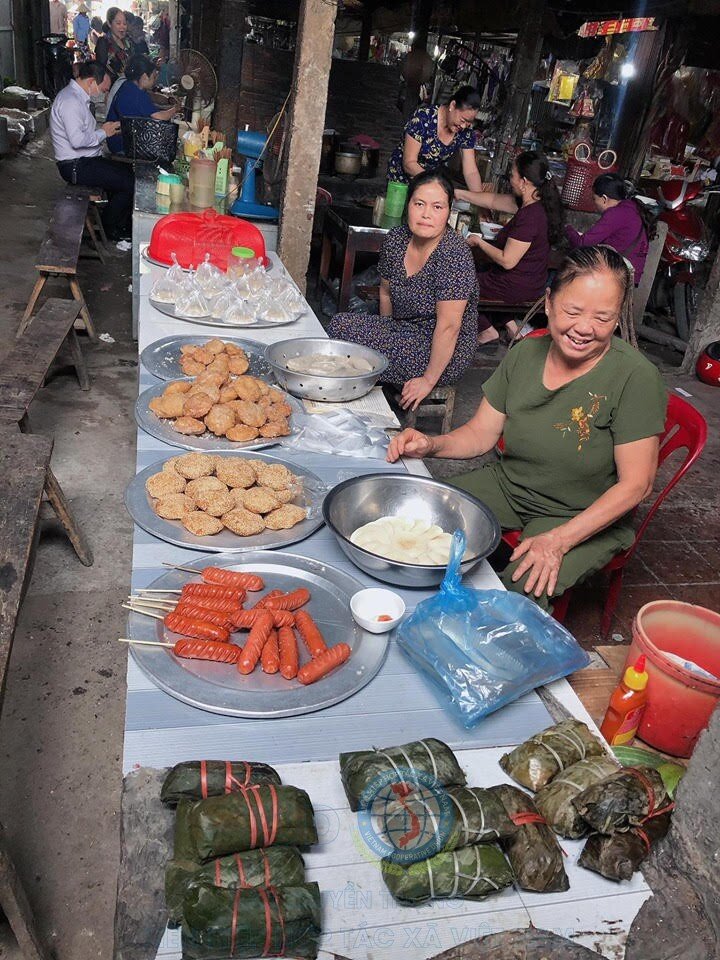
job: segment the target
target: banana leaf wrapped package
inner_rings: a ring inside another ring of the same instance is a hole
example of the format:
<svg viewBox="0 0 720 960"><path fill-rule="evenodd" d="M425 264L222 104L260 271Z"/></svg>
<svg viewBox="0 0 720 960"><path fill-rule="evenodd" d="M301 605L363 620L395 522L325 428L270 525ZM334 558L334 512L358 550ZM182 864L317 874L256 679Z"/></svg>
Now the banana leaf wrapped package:
<svg viewBox="0 0 720 960"><path fill-rule="evenodd" d="M321 901L317 882L294 886L227 889L208 884L191 885L183 902L182 947L183 960L221 960L278 956L316 960L321 929Z"/></svg>
<svg viewBox="0 0 720 960"><path fill-rule="evenodd" d="M411 782L420 776L425 784L436 786L465 786L466 778L452 750L440 740L429 738L399 746L341 754L339 758L343 785L352 811L357 811L370 803L373 797L363 796L368 791L372 793L375 785L385 778L397 776L397 782Z"/></svg>
<svg viewBox="0 0 720 960"><path fill-rule="evenodd" d="M187 813L190 838L196 854L192 859L204 861L239 852L278 844L303 847L317 843L317 835L312 804L305 790L292 786L276 786L272 784L262 784L240 792L198 801L191 806Z"/></svg>
<svg viewBox="0 0 720 960"><path fill-rule="evenodd" d="M225 761L203 760L178 763L170 770L161 789L161 802L173 807L182 799L197 800L229 793L261 783L273 783L278 785L282 782L279 775L270 765L241 761Z"/></svg>
<svg viewBox="0 0 720 960"><path fill-rule="evenodd" d="M190 831L190 811L197 801L181 800L177 806L175 820L173 854L173 860L180 862L191 862L196 868L200 865L196 848L192 839Z"/></svg>
<svg viewBox="0 0 720 960"><path fill-rule="evenodd" d="M602 743L592 734L587 725L574 719L567 719L530 738L500 759L500 765L507 774L522 785L534 791L539 790L552 780L557 774L581 760L593 757L607 756L607 752Z"/></svg>
<svg viewBox="0 0 720 960"><path fill-rule="evenodd" d="M571 801L585 789L615 773L619 769L617 763L609 757L598 757L580 761L565 770L537 792L534 799L537 809L555 832L566 838L575 839L582 837L588 830L588 825L580 815Z"/></svg>
<svg viewBox="0 0 720 960"><path fill-rule="evenodd" d="M629 880L649 853L654 842L665 836L669 829L671 821L671 812L667 811L648 820L641 827L631 827L627 832L617 832L610 835L593 834L588 839L578 861L579 865L614 881Z"/></svg>
<svg viewBox="0 0 720 960"><path fill-rule="evenodd" d="M513 883L513 874L510 866L500 850L494 844L480 844L458 850L442 852L428 859L407 865L402 865L388 859L381 860L382 877L391 895L400 903L413 905L436 899L460 898L479 901Z"/></svg>
<svg viewBox="0 0 720 960"><path fill-rule="evenodd" d="M608 834L634 826L642 826L644 821L662 811L668 805L669 797L661 776L654 768L646 767L627 767L580 793L572 802L579 813L595 832Z"/></svg>
<svg viewBox="0 0 720 960"><path fill-rule="evenodd" d="M563 855L555 835L538 812L531 797L515 787L504 784L492 788L500 798L510 818L518 827L517 832L502 843L513 870L517 882L522 889L538 892L559 892L569 889L569 882L563 864Z"/></svg>
<svg viewBox="0 0 720 960"><path fill-rule="evenodd" d="M200 883L209 883L222 888L233 889L240 887L299 885L305 882L305 870L303 858L297 848L288 846L274 846L266 849L247 851L211 861L204 865L186 861L172 860L167 863L165 878L165 897L170 923L174 925L181 921L183 900L188 887Z"/></svg>
<svg viewBox="0 0 720 960"><path fill-rule="evenodd" d="M379 826L391 845L396 845L399 855L398 860L405 863L409 862L407 846L403 843L404 835L401 825L408 823L408 818L416 817L416 822L428 823L434 812L436 820L432 853L450 851L480 843L490 843L511 836L519 829L512 823L499 798L492 789L461 787L439 788L429 794L422 790L413 790L409 783L410 793L402 801L386 803L382 806L382 812ZM427 844L430 839L427 826L418 860L427 857ZM443 802L432 804L437 797ZM392 854L388 859L393 860Z"/></svg>

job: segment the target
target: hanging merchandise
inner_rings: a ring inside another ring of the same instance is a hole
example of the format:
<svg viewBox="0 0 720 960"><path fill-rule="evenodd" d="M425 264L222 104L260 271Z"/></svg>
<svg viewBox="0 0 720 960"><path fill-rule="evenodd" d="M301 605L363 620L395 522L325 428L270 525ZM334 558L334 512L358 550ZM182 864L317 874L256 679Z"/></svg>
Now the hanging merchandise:
<svg viewBox="0 0 720 960"><path fill-rule="evenodd" d="M585 119L593 119L595 115L595 107L593 99L589 94L589 87L587 83L580 82L576 93L576 97L569 110L569 115L576 118Z"/></svg>
<svg viewBox="0 0 720 960"><path fill-rule="evenodd" d="M575 148L572 155L568 158L566 175L562 190L561 198L563 203L571 209L587 212L596 212L592 189L594 181L600 174L617 172L617 154L611 150L603 150L596 159L592 159L590 147L585 143L580 143Z"/></svg>
<svg viewBox="0 0 720 960"><path fill-rule="evenodd" d="M555 66L547 98L548 102L552 102L568 104L572 101L580 76L577 62L568 60L559 60Z"/></svg>

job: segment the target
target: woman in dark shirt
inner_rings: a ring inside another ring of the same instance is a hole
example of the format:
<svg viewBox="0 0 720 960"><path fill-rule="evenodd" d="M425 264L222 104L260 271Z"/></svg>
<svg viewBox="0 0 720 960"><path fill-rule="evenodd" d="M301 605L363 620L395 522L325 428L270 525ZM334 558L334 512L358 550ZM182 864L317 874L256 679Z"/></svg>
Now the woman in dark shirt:
<svg viewBox="0 0 720 960"><path fill-rule="evenodd" d="M114 81L123 74L127 62L134 52L134 46L127 34L127 22L124 12L118 8L113 7L108 10L107 19L107 30L105 34L98 38L95 49L95 58L99 65L104 66Z"/></svg>
<svg viewBox="0 0 720 960"><path fill-rule="evenodd" d="M367 345L383 354L391 361L381 381L401 388L401 406L406 409L415 409L435 387L456 382L471 365L477 343L477 282L472 254L466 242L447 227L453 196L453 186L442 173L428 171L417 176L409 183L408 224L389 231L380 255L380 316L354 313L338 314L331 321L328 331L331 337Z"/></svg>
<svg viewBox="0 0 720 960"><path fill-rule="evenodd" d="M491 262L489 269L479 274L479 301L488 300L512 304L533 301L542 295L546 288L550 245L561 239L563 215L560 197L545 159L534 151L527 151L518 155L513 163L510 178L511 194L479 194L461 190L455 192L458 199L467 200L479 206L516 214L491 242L473 234L467 241L482 251ZM480 343L489 343L498 339L498 332L482 313L479 319ZM517 334L517 324L511 320L505 322L510 336Z"/></svg>
<svg viewBox="0 0 720 960"><path fill-rule="evenodd" d="M123 117L149 117L156 120L164 121L171 120L180 109L174 105L165 109L159 108L153 101L149 92L155 84L158 72L152 60L146 56L141 54L132 56L128 61L125 70L125 78L112 100L107 113L107 121L121 121ZM124 149L122 133L107 138L108 149L113 153L122 153Z"/></svg>

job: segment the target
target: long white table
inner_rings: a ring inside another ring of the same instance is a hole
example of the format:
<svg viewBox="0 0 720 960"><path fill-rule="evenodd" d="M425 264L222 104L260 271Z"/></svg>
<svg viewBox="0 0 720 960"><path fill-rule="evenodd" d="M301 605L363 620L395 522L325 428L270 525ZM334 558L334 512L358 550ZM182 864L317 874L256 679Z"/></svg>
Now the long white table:
<svg viewBox="0 0 720 960"><path fill-rule="evenodd" d="M195 709L159 690L129 658L123 767L126 773L138 766L164 767L187 759L249 759L277 765L284 781L307 788L317 812L322 842L307 856L308 878L319 881L323 894L323 958L335 952L356 960L422 960L476 936L530 925L552 929L614 958L629 925L649 891L639 873L631 883L618 886L574 866L582 844L564 842L571 885L566 894L538 895L512 890L479 904L454 899L411 910L398 907L385 892L374 857L353 839L354 823L341 788L337 759L339 752L405 742L430 735L444 740L456 750L474 785L489 785L507 780L497 762L501 753L553 722L541 700L532 692L468 730L457 724L391 640L387 659L376 678L353 697L325 710L298 718L259 720L229 718ZM304 464L330 485L350 475L405 469L428 473L420 461L391 466L383 461L314 454L277 447L279 457ZM142 262L139 295L139 350L162 337L181 334L217 336L218 329L171 319L152 308L148 297L156 268ZM132 589L146 587L163 572L162 561L181 564L198 558L201 553L171 546L134 527ZM330 532L324 527L288 551L344 569L363 585L376 584L348 561ZM324 335L322 326L310 310L299 322L279 329L261 329L240 334L266 344L278 338ZM137 469L178 453L177 449L138 431ZM593 723L566 681L559 681L551 687L557 699L577 718ZM470 578L479 589L498 588L501 583L485 561ZM179 932L167 931L158 956L179 958ZM410 609L429 594L423 591L400 591ZM144 390L158 381L140 367L139 390ZM274 269L283 269L274 255Z"/></svg>

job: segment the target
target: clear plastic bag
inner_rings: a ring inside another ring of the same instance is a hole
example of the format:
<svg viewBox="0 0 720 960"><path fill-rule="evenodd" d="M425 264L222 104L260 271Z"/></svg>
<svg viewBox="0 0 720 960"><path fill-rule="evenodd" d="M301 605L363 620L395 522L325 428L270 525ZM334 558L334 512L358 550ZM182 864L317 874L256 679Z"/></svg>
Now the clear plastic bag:
<svg viewBox="0 0 720 960"><path fill-rule="evenodd" d="M177 283L170 279L170 271L163 271L163 274L154 283L150 293L150 298L161 303L174 304L180 289Z"/></svg>
<svg viewBox="0 0 720 960"><path fill-rule="evenodd" d="M254 305L247 301L235 299L231 304L222 318L222 321L230 325L250 325L254 323L256 319L256 311Z"/></svg>
<svg viewBox="0 0 720 960"><path fill-rule="evenodd" d="M211 315L213 319L223 319L223 318L232 305L241 302L231 284L225 288L221 293L212 300L210 307L211 311Z"/></svg>
<svg viewBox="0 0 720 960"><path fill-rule="evenodd" d="M439 591L435 596L420 603L398 630L398 645L409 658L441 692L454 715L469 729L486 716L531 690L587 666L589 658L568 631L527 597L513 592L498 590L476 590L461 585L460 563L466 544L464 533L455 531L447 572Z"/></svg>
<svg viewBox="0 0 720 960"><path fill-rule="evenodd" d="M173 251L171 254L172 266L167 270L166 278L169 283L182 286L187 281L187 275L180 266L176 255Z"/></svg>
<svg viewBox="0 0 720 960"><path fill-rule="evenodd" d="M257 305L257 311L259 319L269 323L286 323L293 319L291 314L275 299L270 297L263 297Z"/></svg>
<svg viewBox="0 0 720 960"><path fill-rule="evenodd" d="M206 253L204 260L198 267L195 278L197 284L205 297L210 298L217 296L226 287L228 282L226 277L215 265L210 262L210 254Z"/></svg>
<svg viewBox="0 0 720 960"><path fill-rule="evenodd" d="M178 293L175 303L175 310L177 315L189 317L203 317L208 315L210 311L207 301L200 288L195 281L195 273L191 270L182 288Z"/></svg>
<svg viewBox="0 0 720 960"><path fill-rule="evenodd" d="M266 287L266 272L263 267L258 266L257 268L248 274L246 278L249 290L251 294L258 295L264 291Z"/></svg>

